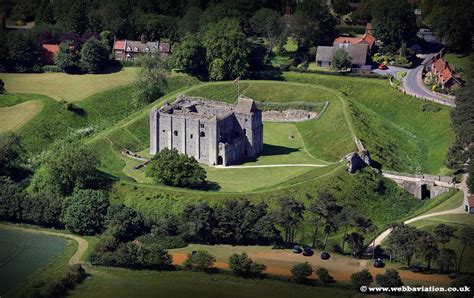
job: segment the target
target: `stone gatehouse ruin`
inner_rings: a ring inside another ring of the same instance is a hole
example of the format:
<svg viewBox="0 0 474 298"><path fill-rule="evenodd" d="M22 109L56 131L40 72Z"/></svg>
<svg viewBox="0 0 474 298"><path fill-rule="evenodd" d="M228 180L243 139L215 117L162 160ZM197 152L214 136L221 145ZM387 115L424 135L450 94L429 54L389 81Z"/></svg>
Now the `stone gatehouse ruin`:
<svg viewBox="0 0 474 298"><path fill-rule="evenodd" d="M257 157L263 150L263 134L262 111L256 107L254 100L243 96L239 97L236 104L229 104L217 101L208 100L203 98L180 95L174 103L170 104L166 103L159 109L152 109L150 113L150 154L155 154L165 148L173 148L184 154L194 157L201 163L212 165L221 165L225 166L237 163Z"/></svg>

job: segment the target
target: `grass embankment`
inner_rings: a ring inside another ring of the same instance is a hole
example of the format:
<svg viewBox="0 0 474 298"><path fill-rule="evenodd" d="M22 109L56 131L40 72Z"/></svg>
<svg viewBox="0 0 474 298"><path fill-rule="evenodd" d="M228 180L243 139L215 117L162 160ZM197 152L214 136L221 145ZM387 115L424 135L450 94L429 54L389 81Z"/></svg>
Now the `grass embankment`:
<svg viewBox="0 0 474 298"><path fill-rule="evenodd" d="M104 91L108 89L132 83L134 80L137 72L137 68L127 67L115 73L105 74L93 74L73 75L62 73L21 74L19 73L0 73L0 78L4 81L6 91L13 93L29 93L45 95L57 100L65 100L69 102L78 101L82 100L98 92Z"/></svg>
<svg viewBox="0 0 474 298"><path fill-rule="evenodd" d="M443 162L449 146L453 140L453 132L450 126L450 111L448 107L422 101L400 93L389 87L387 80L315 74L290 73L284 73L284 79L290 81L316 84L341 91L350 100L356 134L362 140L365 147L371 152L373 159L380 162L386 169L415 173L446 174L450 171L445 168Z"/></svg>
<svg viewBox="0 0 474 298"><path fill-rule="evenodd" d="M167 272L148 271L146 270L136 271L121 269L93 267L92 278L77 287L71 297L130 297L135 296L139 293L141 297L198 297L237 297L266 297L270 298L279 297L314 297L315 292L322 296L348 296L354 292L333 288L303 286L281 281L245 279L223 274L206 274L198 272L187 272L183 271Z"/></svg>
<svg viewBox="0 0 474 298"><path fill-rule="evenodd" d="M468 54L459 54L451 53L444 55L444 59L448 61L451 66L453 66L456 71L461 77L464 80L466 80L468 76L472 71L471 67L474 54L474 52L472 52Z"/></svg>
<svg viewBox="0 0 474 298"><path fill-rule="evenodd" d="M8 105L12 102L16 102L18 96L12 95L4 95L0 97L0 133L2 133L10 130L14 131L20 128L30 120L38 113L42 110L42 106L41 102L34 100L23 102L13 105Z"/></svg>

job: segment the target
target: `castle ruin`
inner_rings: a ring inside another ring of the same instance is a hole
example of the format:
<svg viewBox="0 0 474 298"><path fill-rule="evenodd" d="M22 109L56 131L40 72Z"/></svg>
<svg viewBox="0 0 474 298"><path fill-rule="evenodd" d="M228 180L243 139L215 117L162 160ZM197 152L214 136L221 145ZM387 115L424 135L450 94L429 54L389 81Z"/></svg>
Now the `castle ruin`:
<svg viewBox="0 0 474 298"><path fill-rule="evenodd" d="M165 148L173 148L184 154L193 157L201 163L212 165L221 165L225 166L237 163L257 157L263 151L263 135L262 112L256 106L254 100L241 96L235 105L206 99L198 97L190 97L181 94L173 104L165 103L160 109L152 109L150 113L150 154L155 154Z"/></svg>

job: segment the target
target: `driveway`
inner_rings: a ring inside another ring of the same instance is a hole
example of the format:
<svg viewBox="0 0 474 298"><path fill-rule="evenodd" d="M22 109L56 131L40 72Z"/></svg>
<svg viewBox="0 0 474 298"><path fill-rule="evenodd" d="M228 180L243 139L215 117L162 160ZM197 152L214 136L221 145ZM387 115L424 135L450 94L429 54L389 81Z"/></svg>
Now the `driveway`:
<svg viewBox="0 0 474 298"><path fill-rule="evenodd" d="M400 71L403 71L408 72L409 70L405 68L392 66L387 66L389 67L385 70L381 70L377 68L371 71L374 73L381 75L390 75L394 77L395 77L396 73Z"/></svg>

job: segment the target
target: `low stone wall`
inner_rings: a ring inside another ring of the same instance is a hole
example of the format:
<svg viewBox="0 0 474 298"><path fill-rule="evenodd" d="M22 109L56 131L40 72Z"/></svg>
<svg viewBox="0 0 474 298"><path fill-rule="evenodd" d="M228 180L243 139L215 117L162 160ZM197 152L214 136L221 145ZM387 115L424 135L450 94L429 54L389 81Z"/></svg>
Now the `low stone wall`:
<svg viewBox="0 0 474 298"><path fill-rule="evenodd" d="M317 117L318 113L310 111L290 109L289 110L279 111L262 111L262 117L263 121L276 122L300 122L313 119Z"/></svg>

